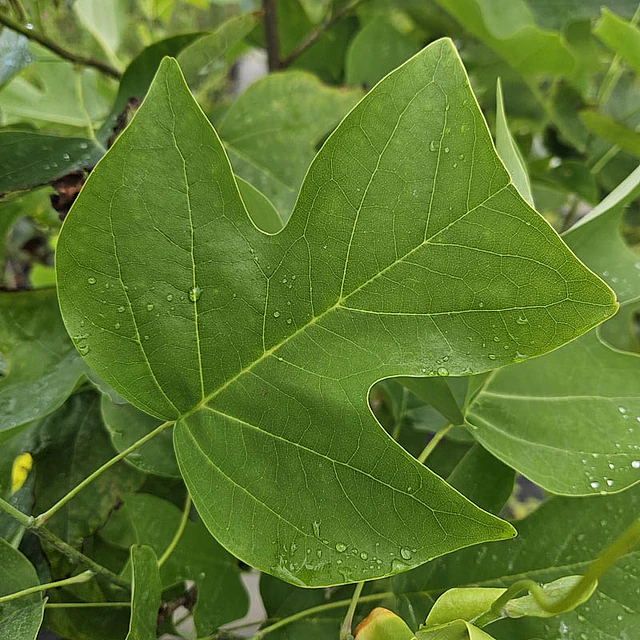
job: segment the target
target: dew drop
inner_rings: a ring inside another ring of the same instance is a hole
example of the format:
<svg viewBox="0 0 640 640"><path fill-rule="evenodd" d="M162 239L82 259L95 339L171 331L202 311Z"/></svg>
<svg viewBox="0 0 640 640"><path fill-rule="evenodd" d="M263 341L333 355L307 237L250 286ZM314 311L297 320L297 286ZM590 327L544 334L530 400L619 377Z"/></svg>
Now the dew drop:
<svg viewBox="0 0 640 640"><path fill-rule="evenodd" d="M189 290L188 295L190 301L195 303L195 302L199 300L200 297L202 292L199 286L196 285Z"/></svg>
<svg viewBox="0 0 640 640"><path fill-rule="evenodd" d="M400 553L403 559L409 561L407 560L411 560L412 556L410 548L404 547L400 550Z"/></svg>
<svg viewBox="0 0 640 640"><path fill-rule="evenodd" d="M166 297L167 301L171 302L173 299L173 294L168 294Z"/></svg>
<svg viewBox="0 0 640 640"><path fill-rule="evenodd" d="M360 558L363 560L367 560L368 558L368 554L365 552L361 552L360 554Z"/></svg>
<svg viewBox="0 0 640 640"><path fill-rule="evenodd" d="M119 306L117 309L118 313L123 313L125 311L125 307L123 306Z"/></svg>
<svg viewBox="0 0 640 640"><path fill-rule="evenodd" d="M494 342L499 342L500 340L499 336L494 336L493 339Z"/></svg>
<svg viewBox="0 0 640 640"><path fill-rule="evenodd" d="M590 484L591 488L596 489L598 489L600 485L599 482L595 481L592 481Z"/></svg>
<svg viewBox="0 0 640 640"><path fill-rule="evenodd" d="M625 414L627 413L627 409L625 407L619 406L618 409L619 412L624 415Z"/></svg>
<svg viewBox="0 0 640 640"><path fill-rule="evenodd" d="M631 464L632 468L636 469L640 469L640 460L633 460Z"/></svg>
<svg viewBox="0 0 640 640"><path fill-rule="evenodd" d="M97 282L95 277L89 277L87 280L87 281L90 285L94 285Z"/></svg>
<svg viewBox="0 0 640 640"><path fill-rule="evenodd" d="M292 324L292 318L288 318L286 322L288 323L286 324Z"/></svg>
<svg viewBox="0 0 640 640"><path fill-rule="evenodd" d="M280 317L280 313L279 311L275 311L273 314L273 315L275 318L279 318Z"/></svg>
<svg viewBox="0 0 640 640"><path fill-rule="evenodd" d="M431 141L430 144L429 149L430 147L430 151L435 152L437 149L438 144L434 141Z"/></svg>
<svg viewBox="0 0 640 640"><path fill-rule="evenodd" d="M63 159L66 161L69 161L70 159L70 155L68 153L64 153L63 155Z"/></svg>
<svg viewBox="0 0 640 640"><path fill-rule="evenodd" d="M449 374L449 372L447 368L443 367L439 367L437 370L438 377L439 376L448 376Z"/></svg>
<svg viewBox="0 0 640 640"><path fill-rule="evenodd" d="M116 330L120 328L121 326L121 324L120 323L116 323L115 326L115 328Z"/></svg>
<svg viewBox="0 0 640 640"><path fill-rule="evenodd" d="M154 308L154 304L150 303L146 305L147 311L152 311Z"/></svg>
<svg viewBox="0 0 640 640"><path fill-rule="evenodd" d="M450 149L447 147L445 147L444 150L445 153L449 153Z"/></svg>
<svg viewBox="0 0 640 640"><path fill-rule="evenodd" d="M342 553L346 551L347 547L344 543L336 543L335 548L339 553Z"/></svg>
<svg viewBox="0 0 640 640"><path fill-rule="evenodd" d="M488 358L491 360L495 360L496 359L496 355L494 354L488 354Z"/></svg>

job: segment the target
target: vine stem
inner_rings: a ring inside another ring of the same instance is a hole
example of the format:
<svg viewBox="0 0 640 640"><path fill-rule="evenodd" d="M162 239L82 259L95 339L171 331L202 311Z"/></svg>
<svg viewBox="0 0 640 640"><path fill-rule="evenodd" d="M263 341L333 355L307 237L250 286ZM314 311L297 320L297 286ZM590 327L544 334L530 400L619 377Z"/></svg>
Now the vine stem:
<svg viewBox="0 0 640 640"><path fill-rule="evenodd" d="M174 421L168 421L163 423L117 455L110 459L95 471L88 476L50 508L35 518L32 527L39 528L54 514L72 499L89 484L96 478L112 466L133 452L160 433L174 424Z"/></svg>
<svg viewBox="0 0 640 640"><path fill-rule="evenodd" d="M260 640L266 635L278 629L304 618L318 613L350 606L353 601L353 597L352 599L338 601L316 606L296 613L280 620L260 630L253 635L251 640ZM382 600L396 596L393 592L383 592L360 597L358 601L361 603Z"/></svg>
<svg viewBox="0 0 640 640"><path fill-rule="evenodd" d="M365 583L361 582L357 583L351 601L340 630L339 640L353 640L352 631L353 620L356 608L358 603Z"/></svg>
<svg viewBox="0 0 640 640"><path fill-rule="evenodd" d="M42 526L37 527L33 517L28 516L18 510L3 499L0 498L0 509L12 517L25 528L35 533L38 537L47 542L73 561L88 567L95 574L101 576L113 583L125 589L130 590L130 584L105 567L99 564L76 549Z"/></svg>
<svg viewBox="0 0 640 640"><path fill-rule="evenodd" d="M297 45L291 53L280 62L280 68L285 68L289 66L318 40L324 32L366 0L351 0L353 1L345 5L340 9L332 13L328 18L323 21L317 29L313 31Z"/></svg>
<svg viewBox="0 0 640 640"><path fill-rule="evenodd" d="M417 459L419 463L424 463L428 457L433 451L442 439L451 429L454 425L452 423L448 423L437 431L432 438L425 447Z"/></svg>
<svg viewBox="0 0 640 640"><path fill-rule="evenodd" d="M46 603L44 608L51 609L80 608L127 608L131 607L131 602L68 602L66 603Z"/></svg>
<svg viewBox="0 0 640 640"><path fill-rule="evenodd" d="M32 587L0 597L0 605L6 602L39 592L45 591L49 589L74 584L83 583L89 581L95 574L91 571L85 571L85 572L69 578L39 585Z"/></svg>
<svg viewBox="0 0 640 640"><path fill-rule="evenodd" d="M31 40L37 42L51 51L60 57L78 65L92 67L105 74L118 80L122 77L122 73L107 63L96 59L71 52L46 36L15 21L4 13L0 13L0 24L2 24L11 30L21 34Z"/></svg>
<svg viewBox="0 0 640 640"><path fill-rule="evenodd" d="M166 561L174 550L178 543L186 527L191 507L191 500L190 495L187 491L187 494L183 511L182 517L177 530L173 538L158 561L158 566L161 567Z"/></svg>
<svg viewBox="0 0 640 640"><path fill-rule="evenodd" d="M509 601L528 591L543 610L555 615L572 609L580 602L581 598L591 590L603 574L621 557L627 554L640 543L640 518L637 518L589 567L576 585L564 596L557 600L549 598L540 585L533 581L528 579L518 581L513 584L492 604L490 609L475 621L476 626L483 627L503 617L503 610Z"/></svg>
<svg viewBox="0 0 640 640"><path fill-rule="evenodd" d="M278 31L277 10L276 0L263 0L262 4L263 8L263 18L264 36L267 53L268 63L268 67L271 72L279 69L281 64L280 57L280 48Z"/></svg>

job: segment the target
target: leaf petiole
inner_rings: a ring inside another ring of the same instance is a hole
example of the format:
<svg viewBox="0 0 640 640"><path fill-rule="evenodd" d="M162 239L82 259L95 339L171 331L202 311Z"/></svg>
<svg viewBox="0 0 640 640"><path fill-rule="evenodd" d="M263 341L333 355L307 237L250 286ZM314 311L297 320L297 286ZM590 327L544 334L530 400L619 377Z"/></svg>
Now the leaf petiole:
<svg viewBox="0 0 640 640"><path fill-rule="evenodd" d="M85 571L85 572L69 578L39 585L32 587L0 597L0 605L6 602L40 592L53 588L69 585L83 583L89 581L95 574L91 571Z"/></svg>
<svg viewBox="0 0 640 640"><path fill-rule="evenodd" d="M72 499L84 488L105 471L118 462L123 459L166 429L174 425L175 421L166 421L114 457L109 460L88 476L49 509L36 517L33 523L33 527L37 528L42 526L48 519Z"/></svg>
<svg viewBox="0 0 640 640"><path fill-rule="evenodd" d="M158 566L161 567L169 557L174 550L178 543L186 527L191 507L191 498L189 493L187 492L185 503L181 520L178 528L173 538L158 561Z"/></svg>
<svg viewBox="0 0 640 640"><path fill-rule="evenodd" d="M361 582L357 583L347 612L341 626L339 640L353 640L352 631L353 618L365 583Z"/></svg>
<svg viewBox="0 0 640 640"><path fill-rule="evenodd" d="M438 444L446 435L454 425L452 423L448 423L437 431L432 438L425 447L417 459L419 463L424 463L430 454L431 454Z"/></svg>

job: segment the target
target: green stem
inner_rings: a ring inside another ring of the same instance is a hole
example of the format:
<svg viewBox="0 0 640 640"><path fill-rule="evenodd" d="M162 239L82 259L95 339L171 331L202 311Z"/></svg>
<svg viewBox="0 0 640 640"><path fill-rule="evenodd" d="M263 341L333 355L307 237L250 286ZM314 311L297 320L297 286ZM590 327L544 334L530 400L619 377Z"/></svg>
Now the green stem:
<svg viewBox="0 0 640 640"><path fill-rule="evenodd" d="M619 153L621 149L618 145L614 145L608 149L606 153L594 164L590 171L592 175L597 175L608 163L614 157Z"/></svg>
<svg viewBox="0 0 640 640"><path fill-rule="evenodd" d="M442 439L450 430L454 426L452 423L448 423L436 432L432 438L425 447L417 459L419 463L424 463L428 457L433 451Z"/></svg>
<svg viewBox="0 0 640 640"><path fill-rule="evenodd" d="M403 420L409 394L409 390L403 386L402 389L402 397L397 417L396 422L393 429L392 436L394 440L398 441L399 439L403 423Z"/></svg>
<svg viewBox="0 0 640 640"><path fill-rule="evenodd" d="M44 584L42 584L0 597L0 605L6 602L50 589L63 586L82 583L89 581L94 575L92 571L85 571L85 572L69 578Z"/></svg>
<svg viewBox="0 0 640 640"><path fill-rule="evenodd" d="M348 599L316 606L296 613L280 620L260 630L253 635L251 640L260 640L266 635L274 631L306 617L319 613L331 610L350 606L354 599ZM361 597L359 599L359 603L382 600L396 596L393 592L384 592Z"/></svg>
<svg viewBox="0 0 640 640"><path fill-rule="evenodd" d="M29 39L39 43L60 57L78 65L87 66L92 67L109 76L118 80L123 76L118 70L103 61L73 53L55 42L46 36L15 21L5 14L0 12L0 23L12 30L23 35Z"/></svg>
<svg viewBox="0 0 640 640"><path fill-rule="evenodd" d="M161 567L166 561L174 550L178 543L186 527L191 507L191 500L190 495L187 491L187 496L186 498L182 516L179 526L173 538L158 561L158 566Z"/></svg>
<svg viewBox="0 0 640 640"><path fill-rule="evenodd" d="M321 23L319 27L302 40L289 55L280 62L280 68L285 68L289 66L301 55L308 49L321 37L324 32L366 0L352 0L352 2L348 3L341 8L333 12L326 20Z"/></svg>
<svg viewBox="0 0 640 640"><path fill-rule="evenodd" d="M162 423L162 424L126 449L106 462L99 468L88 476L49 509L35 518L34 524L36 528L41 526L54 514L72 499L89 484L96 478L119 461L123 459L160 433L174 424L173 420Z"/></svg>
<svg viewBox="0 0 640 640"><path fill-rule="evenodd" d="M44 608L53 609L80 608L127 608L131 606L131 602L69 602L65 603L46 603Z"/></svg>
<svg viewBox="0 0 640 640"><path fill-rule="evenodd" d="M278 31L277 9L276 0L263 0L262 4L263 8L263 23L264 37L267 53L269 71L274 71L280 68L279 38Z"/></svg>
<svg viewBox="0 0 640 640"><path fill-rule="evenodd" d="M558 600L550 599L542 587L535 582L527 579L518 581L511 585L492 605L489 611L480 616L475 622L476 626L482 627L503 617L503 610L509 601L528 591L542 609L552 614L558 614L573 609L581 600L586 593L591 590L600 577L621 557L627 554L640 543L640 518L638 518L610 545L603 552L589 567L578 583L563 597Z"/></svg>
<svg viewBox="0 0 640 640"><path fill-rule="evenodd" d="M357 583L348 609L340 629L339 640L353 640L352 632L353 619L355 612L357 606L365 583L361 582Z"/></svg>
<svg viewBox="0 0 640 640"><path fill-rule="evenodd" d="M68 544L44 527L40 526L36 526L34 518L26 515L16 509L6 501L0 498L0 509L10 515L18 522L27 529L31 531L44 541L48 543L76 563L81 564L89 568L94 574L99 575L119 586L128 590L130 589L129 583L120 578L114 573L83 554L72 546Z"/></svg>

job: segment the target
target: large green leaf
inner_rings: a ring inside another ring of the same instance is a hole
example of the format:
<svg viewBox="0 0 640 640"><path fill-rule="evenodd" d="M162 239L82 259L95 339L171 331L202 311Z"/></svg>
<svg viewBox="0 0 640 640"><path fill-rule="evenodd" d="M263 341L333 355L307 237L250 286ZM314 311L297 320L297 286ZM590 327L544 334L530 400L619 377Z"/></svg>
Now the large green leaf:
<svg viewBox="0 0 640 640"><path fill-rule="evenodd" d="M241 583L237 561L213 540L202 524L189 521L177 545L160 570L160 577L164 588L189 580L196 582L198 598L194 611L194 621L200 637L212 633L222 624L240 618L246 614L248 603L246 593ZM125 497L123 506L114 513L99 534L106 540L122 548L127 548L133 544L144 544L152 548L160 557L170 544L180 524L181 513L175 506L157 497L146 494L133 494Z"/></svg>
<svg viewBox="0 0 640 640"><path fill-rule="evenodd" d="M340 90L327 87L310 74L298 71L291 71L267 76L250 86L231 106L217 127L235 171L240 176L250 182L272 201L281 214L286 218L292 209L306 170L314 155L314 146L357 101L361 94L356 90Z"/></svg>
<svg viewBox="0 0 640 640"><path fill-rule="evenodd" d="M637 157L640 157L640 133L622 124L607 116L592 110L585 110L579 114L580 120L590 133L632 154Z"/></svg>
<svg viewBox="0 0 640 640"><path fill-rule="evenodd" d="M88 370L75 351L66 333L60 317L55 290L45 290L15 293L0 293L0 349L4 363L4 376L0 381L0 442L12 436L17 429L59 408Z"/></svg>
<svg viewBox="0 0 640 640"><path fill-rule="evenodd" d="M158 612L160 606L162 589L157 559L154 550L147 546L132 546L130 552L132 572L132 592L130 625L126 640L156 640L157 636L156 632Z"/></svg>
<svg viewBox="0 0 640 640"><path fill-rule="evenodd" d="M0 637L12 640L34 640L38 635L44 612L44 601L40 592L9 601L0 606ZM4 540L0 538L0 596L2 596L39 585L39 581L35 569L26 557Z"/></svg>
<svg viewBox="0 0 640 640"><path fill-rule="evenodd" d="M617 308L610 289L574 258L547 223L522 201L500 162L451 41L438 41L391 74L361 101L324 145L309 170L289 224L276 236L262 234L248 218L220 142L193 100L174 62L166 60L137 116L91 175L63 226L58 246L57 267L60 300L68 331L82 347L86 361L127 400L160 419L177 420L174 442L181 471L205 524L222 544L252 565L299 584L319 586L390 575L462 546L512 535L510 526L474 507L395 444L376 423L367 404L367 389L384 377L477 373L556 348L609 316ZM524 312L531 323L518 322Z"/></svg>
<svg viewBox="0 0 640 640"><path fill-rule="evenodd" d="M619 491L640 480L638 433L640 429L640 400L637 395L640 382L640 360L638 356L617 352L602 344L594 330L574 342L546 356L494 372L468 404L465 418L478 440L496 456L548 490L559 494L576 495ZM587 216L564 236L569 245L585 263L609 282L623 303L640 296L640 263L636 255L624 244L619 228L624 205L640 193L640 170L639 168ZM528 315L522 315L523 320L530 322Z"/></svg>

